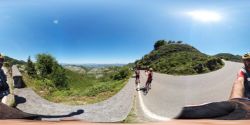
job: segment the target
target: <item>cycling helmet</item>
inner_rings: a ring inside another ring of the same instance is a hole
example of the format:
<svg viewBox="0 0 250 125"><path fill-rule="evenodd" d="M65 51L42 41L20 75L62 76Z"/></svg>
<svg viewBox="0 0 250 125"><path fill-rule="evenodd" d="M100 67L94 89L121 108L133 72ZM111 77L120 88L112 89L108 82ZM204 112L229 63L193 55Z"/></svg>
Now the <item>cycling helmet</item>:
<svg viewBox="0 0 250 125"><path fill-rule="evenodd" d="M250 52L247 53L242 56L242 58L243 60L250 59Z"/></svg>
<svg viewBox="0 0 250 125"><path fill-rule="evenodd" d="M153 69L151 68L149 68L149 71L153 71Z"/></svg>

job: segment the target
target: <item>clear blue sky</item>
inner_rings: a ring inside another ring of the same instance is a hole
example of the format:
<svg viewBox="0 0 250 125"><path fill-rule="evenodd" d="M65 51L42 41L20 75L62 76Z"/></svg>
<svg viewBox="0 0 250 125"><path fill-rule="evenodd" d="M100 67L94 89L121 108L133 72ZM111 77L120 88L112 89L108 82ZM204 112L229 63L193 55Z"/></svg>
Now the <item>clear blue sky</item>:
<svg viewBox="0 0 250 125"><path fill-rule="evenodd" d="M13 58L27 60L28 55L34 59L35 55L39 53L50 53L61 63L124 63L133 62L151 51L155 42L160 39L171 40L180 40L195 47L204 53L211 55L223 52L235 54L243 54L250 51L249 42L250 44L250 1L246 0L237 1L235 0L204 0L200 1L188 0L177 0L173 1L161 0L0 0L0 52Z"/></svg>

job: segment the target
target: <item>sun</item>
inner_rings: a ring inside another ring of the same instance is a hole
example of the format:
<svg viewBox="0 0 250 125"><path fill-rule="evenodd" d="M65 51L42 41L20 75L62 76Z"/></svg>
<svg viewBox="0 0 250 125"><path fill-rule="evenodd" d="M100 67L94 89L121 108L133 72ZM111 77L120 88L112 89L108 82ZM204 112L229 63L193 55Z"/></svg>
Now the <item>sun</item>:
<svg viewBox="0 0 250 125"><path fill-rule="evenodd" d="M194 11L191 11L187 13L187 14L193 18L193 19L204 22L217 22L221 20L221 15L217 12L211 11L198 10Z"/></svg>
<svg viewBox="0 0 250 125"><path fill-rule="evenodd" d="M59 22L59 20L53 20L54 25L55 24L58 24Z"/></svg>

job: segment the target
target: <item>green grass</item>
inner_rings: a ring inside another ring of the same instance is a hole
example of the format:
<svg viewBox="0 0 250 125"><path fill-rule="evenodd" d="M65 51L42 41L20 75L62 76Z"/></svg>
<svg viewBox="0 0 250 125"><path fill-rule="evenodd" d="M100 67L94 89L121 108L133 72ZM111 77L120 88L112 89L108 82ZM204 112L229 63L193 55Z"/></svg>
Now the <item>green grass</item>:
<svg viewBox="0 0 250 125"><path fill-rule="evenodd" d="M85 104L89 104L99 102L107 99L114 95L122 89L126 84L128 80L128 77L124 79L120 80L114 80L109 77L113 74L108 74L104 76L101 78L96 78L94 75L82 74L68 70L66 70L66 75L68 79L69 87L64 89L51 89L44 85L44 81L33 78L24 73L23 77L25 82L27 86L33 88L39 95L48 100L54 102L67 104L74 105Z"/></svg>
<svg viewBox="0 0 250 125"><path fill-rule="evenodd" d="M135 103L136 98L134 95L133 105L131 110L126 118L126 119L123 120L122 123L138 123L137 118L138 117L135 110L136 106L136 101Z"/></svg>

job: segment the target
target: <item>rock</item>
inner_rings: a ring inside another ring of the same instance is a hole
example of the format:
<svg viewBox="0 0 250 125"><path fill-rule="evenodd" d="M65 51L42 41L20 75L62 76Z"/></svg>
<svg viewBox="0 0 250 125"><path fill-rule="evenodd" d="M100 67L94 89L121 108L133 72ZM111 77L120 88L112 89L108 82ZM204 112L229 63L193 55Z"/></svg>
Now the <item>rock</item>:
<svg viewBox="0 0 250 125"><path fill-rule="evenodd" d="M15 105L15 99L13 94L9 94L9 95L3 97L2 99L2 103L5 104L10 107L14 107Z"/></svg>

